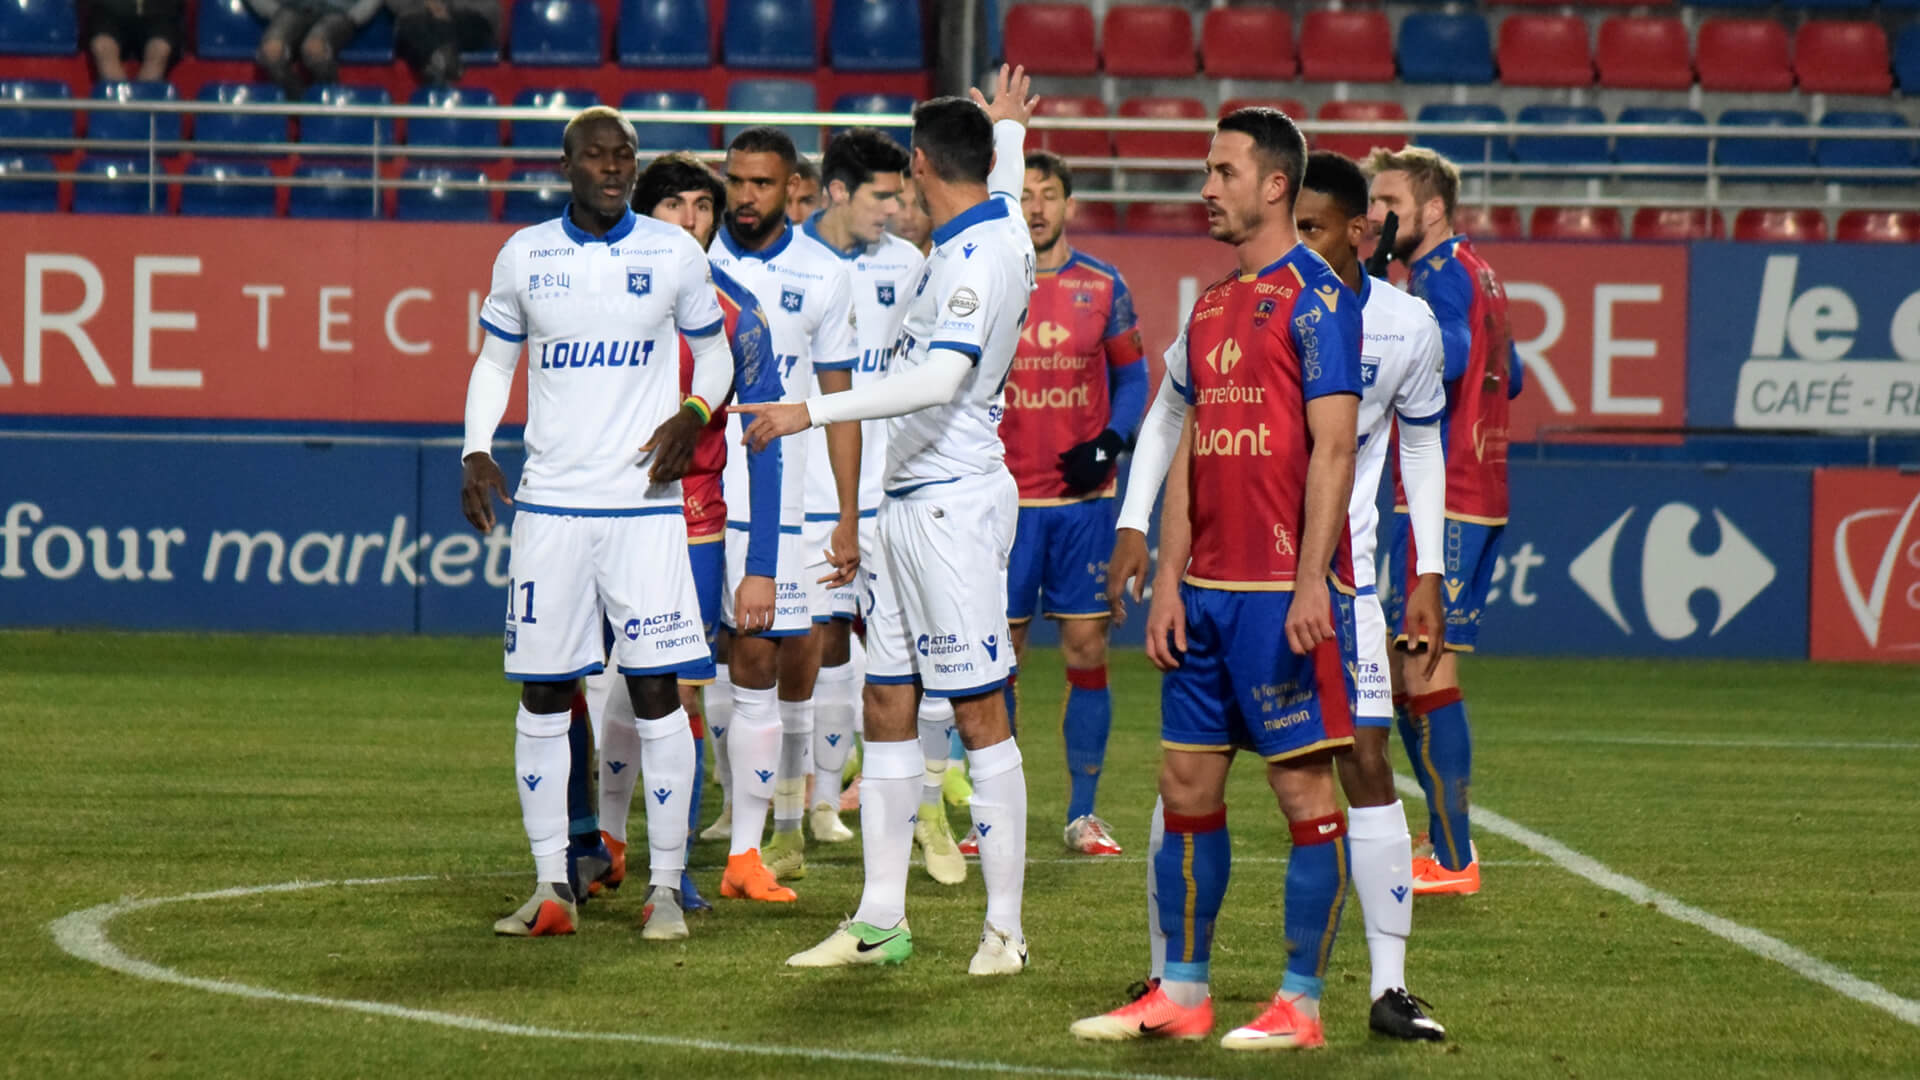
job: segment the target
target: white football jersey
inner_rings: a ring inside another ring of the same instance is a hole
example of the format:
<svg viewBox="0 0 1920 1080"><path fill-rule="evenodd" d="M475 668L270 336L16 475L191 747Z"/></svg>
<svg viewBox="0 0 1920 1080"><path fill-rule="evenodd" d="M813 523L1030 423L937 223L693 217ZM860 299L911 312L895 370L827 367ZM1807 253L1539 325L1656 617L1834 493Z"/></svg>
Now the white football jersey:
<svg viewBox="0 0 1920 1080"><path fill-rule="evenodd" d="M1395 415L1409 423L1437 423L1447 407L1442 374L1445 355L1436 319L1425 301L1396 289L1389 283L1363 274L1361 296L1363 311L1362 378L1364 390L1359 410L1356 473L1349 513L1356 586L1364 587L1375 584L1375 553L1378 518L1378 495Z"/></svg>
<svg viewBox="0 0 1920 1080"><path fill-rule="evenodd" d="M528 361L528 418L525 431L526 460L514 502L523 510L626 510L680 505L681 484L651 485L638 451L658 426L680 409L678 331L697 336L722 330L722 318L706 257L684 229L630 213L602 238L591 237L563 216L515 232L498 254L480 320L487 331L509 342L526 342Z"/></svg>
<svg viewBox="0 0 1920 1080"><path fill-rule="evenodd" d="M787 402L803 401L813 393L815 364L847 366L856 355L852 328L850 275L842 258L789 224L767 249L751 253L737 247L723 222L708 252L714 263L755 295L766 316ZM807 439L793 439L782 443L782 527L799 527L804 517L809 460ZM724 492L745 492L748 485L745 453L729 453L722 480ZM729 414L729 446L739 446L744 428L738 414ZM745 522L748 506L744 498L729 502L730 521ZM821 452L820 468L829 467Z"/></svg>

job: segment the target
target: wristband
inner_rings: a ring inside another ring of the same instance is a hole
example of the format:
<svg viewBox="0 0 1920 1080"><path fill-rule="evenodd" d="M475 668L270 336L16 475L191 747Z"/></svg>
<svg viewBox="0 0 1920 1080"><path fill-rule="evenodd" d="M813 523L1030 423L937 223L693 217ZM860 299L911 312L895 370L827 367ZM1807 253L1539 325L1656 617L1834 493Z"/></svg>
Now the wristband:
<svg viewBox="0 0 1920 1080"><path fill-rule="evenodd" d="M711 421L713 414L711 406L703 399L696 395L688 395L683 402L683 407L691 409L699 416L703 425Z"/></svg>

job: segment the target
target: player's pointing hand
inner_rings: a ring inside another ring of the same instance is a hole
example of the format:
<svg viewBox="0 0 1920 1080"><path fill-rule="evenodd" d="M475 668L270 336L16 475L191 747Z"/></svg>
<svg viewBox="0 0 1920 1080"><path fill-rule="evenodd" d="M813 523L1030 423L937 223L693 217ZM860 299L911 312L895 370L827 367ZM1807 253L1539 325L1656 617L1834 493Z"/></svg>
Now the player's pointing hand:
<svg viewBox="0 0 1920 1080"><path fill-rule="evenodd" d="M1027 127L1039 101L1039 97L1030 95L1031 81L1023 67L1010 67L1003 64L998 71L991 101L977 88L970 88L969 93L973 100L987 112L991 121L1013 120Z"/></svg>
<svg viewBox="0 0 1920 1080"><path fill-rule="evenodd" d="M743 443L755 451L763 451L774 439L806 431L811 427L811 416L805 403L771 402L754 404L734 404L732 408L734 412L753 417L744 431Z"/></svg>

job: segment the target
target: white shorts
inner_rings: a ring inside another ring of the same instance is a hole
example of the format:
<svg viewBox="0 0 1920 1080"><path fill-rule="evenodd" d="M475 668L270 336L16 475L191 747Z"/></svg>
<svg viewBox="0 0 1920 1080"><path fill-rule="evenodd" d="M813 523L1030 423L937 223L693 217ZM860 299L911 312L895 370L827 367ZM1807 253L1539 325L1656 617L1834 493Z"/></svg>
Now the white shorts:
<svg viewBox="0 0 1920 1080"><path fill-rule="evenodd" d="M814 617L816 623L832 619L851 620L866 607L866 592L864 571L852 582L836 588L821 587L827 609L824 616L816 609ZM811 576L816 579L825 575L831 568L822 555L830 543L834 522L823 522L808 522L803 531L809 556L818 562L810 570L818 570ZM864 511L859 521L859 543L863 564L874 558L877 551L877 511Z"/></svg>
<svg viewBox="0 0 1920 1080"><path fill-rule="evenodd" d="M826 555L833 531L837 524L837 519L833 521L807 521L802 530L803 547L806 563L803 569L803 577L811 593L811 617L813 622L822 624L832 621L836 591L818 580L831 574L833 568Z"/></svg>
<svg viewBox="0 0 1920 1080"><path fill-rule="evenodd" d="M937 697L966 697L1000 688L1014 664L1005 605L1008 562L1017 524L1018 492L1011 475L1003 471L925 487L884 501L877 517L880 557L869 564L866 578L871 592L867 616L868 682L888 684L919 682L926 694Z"/></svg>
<svg viewBox="0 0 1920 1080"><path fill-rule="evenodd" d="M1364 726L1391 726L1393 717L1391 679L1389 668L1388 639L1383 608L1374 589L1367 589L1356 596L1354 606L1356 637L1356 722Z"/></svg>
<svg viewBox="0 0 1920 1080"><path fill-rule="evenodd" d="M759 636L780 637L810 633L815 593L823 593L824 587L812 584L806 572L804 539L798 527L787 526L781 528L776 561L776 606L773 626ZM748 530L728 524L725 541L726 579L722 597L722 622L731 633L735 631L734 603L737 590L745 575L749 540Z"/></svg>
<svg viewBox="0 0 1920 1080"><path fill-rule="evenodd" d="M678 506L618 516L565 515L519 510L513 521L504 665L508 678L520 681L561 681L603 670L607 657L602 614L614 630L611 658L620 672L630 675L672 674L701 663L708 655L687 548L687 534L683 514Z"/></svg>

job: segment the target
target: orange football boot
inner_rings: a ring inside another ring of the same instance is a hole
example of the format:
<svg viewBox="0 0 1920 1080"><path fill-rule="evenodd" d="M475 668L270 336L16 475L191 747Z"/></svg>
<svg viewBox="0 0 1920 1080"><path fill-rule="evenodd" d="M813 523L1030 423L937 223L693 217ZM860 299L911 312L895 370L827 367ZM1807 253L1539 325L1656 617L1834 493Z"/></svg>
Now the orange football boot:
<svg viewBox="0 0 1920 1080"><path fill-rule="evenodd" d="M1277 992L1266 1010L1251 1022L1228 1033L1221 1042L1222 1048L1236 1050L1266 1050L1311 1049L1324 1047L1325 1041L1322 1023L1318 1018L1305 1016L1295 1005L1298 996Z"/></svg>
<svg viewBox="0 0 1920 1080"><path fill-rule="evenodd" d="M721 895L726 898L752 900L766 902L794 902L798 897L792 889L780 886L771 871L762 863L759 850L751 849L745 853L729 856L721 884Z"/></svg>
<svg viewBox="0 0 1920 1080"><path fill-rule="evenodd" d="M1079 1020L1070 1026L1071 1034L1082 1039L1098 1041L1117 1041L1150 1038L1194 1040L1210 1036L1214 1021L1211 997L1196 1006L1185 1007L1176 1003L1161 990L1160 980L1156 979L1146 984L1136 984L1134 999L1128 1004L1106 1013Z"/></svg>
<svg viewBox="0 0 1920 1080"><path fill-rule="evenodd" d="M586 885L589 896L598 897L618 890L624 881L626 869L626 842L614 839L605 830L601 830L600 834L611 856L611 862L607 870Z"/></svg>

